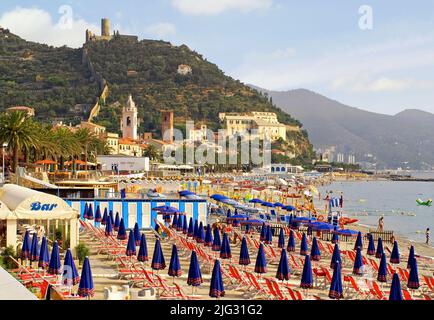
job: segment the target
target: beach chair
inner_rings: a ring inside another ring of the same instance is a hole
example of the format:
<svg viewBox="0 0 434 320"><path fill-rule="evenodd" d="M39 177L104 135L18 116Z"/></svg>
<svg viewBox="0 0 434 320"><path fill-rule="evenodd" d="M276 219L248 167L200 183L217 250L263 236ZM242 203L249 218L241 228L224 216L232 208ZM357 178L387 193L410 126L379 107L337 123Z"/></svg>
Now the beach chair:
<svg viewBox="0 0 434 320"><path fill-rule="evenodd" d="M348 295L357 298L367 299L370 294L370 292L369 291L365 291L360 288L355 280L352 276L344 276L344 281L348 283L350 285L347 287L346 294ZM351 292L351 291L353 291L352 295Z"/></svg>
<svg viewBox="0 0 434 320"><path fill-rule="evenodd" d="M379 267L376 261L371 258L368 258L368 260L370 264L374 269L377 273L379 269Z"/></svg>
<svg viewBox="0 0 434 320"><path fill-rule="evenodd" d="M425 283L427 287L428 290L429 288L429 291L434 291L433 280L432 278L425 275L423 275L423 278ZM425 288L425 286L422 287Z"/></svg>
<svg viewBox="0 0 434 320"><path fill-rule="evenodd" d="M380 300L388 300L388 298L378 285L376 281L372 281L372 289L374 290L376 297Z"/></svg>
<svg viewBox="0 0 434 320"><path fill-rule="evenodd" d="M259 296L263 298L268 299L270 295L261 285L260 286L258 280L254 274L246 271L244 272L254 290L252 290L253 294L253 296L249 298L252 299L253 299Z"/></svg>
<svg viewBox="0 0 434 320"><path fill-rule="evenodd" d="M404 300L408 300L409 301L414 300L411 295L409 291L404 289L402 289L403 298Z"/></svg>
<svg viewBox="0 0 434 320"><path fill-rule="evenodd" d="M271 279L269 278L264 278L267 289L267 291L269 294L269 299L281 300L285 300L283 296L284 295L279 295L275 290L274 286Z"/></svg>

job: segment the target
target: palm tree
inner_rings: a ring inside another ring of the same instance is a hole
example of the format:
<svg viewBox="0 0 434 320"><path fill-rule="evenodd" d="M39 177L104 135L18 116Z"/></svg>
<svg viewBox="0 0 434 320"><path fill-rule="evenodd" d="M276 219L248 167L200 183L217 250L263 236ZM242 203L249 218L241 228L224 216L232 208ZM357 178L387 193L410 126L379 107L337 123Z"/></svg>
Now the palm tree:
<svg viewBox="0 0 434 320"><path fill-rule="evenodd" d="M33 147L37 146L37 127L34 123L31 118L29 118L25 112L19 111L14 111L16 112L5 113L0 116L0 141L8 144L8 151L12 151L13 155L13 166L15 174L17 171L19 155L23 151L27 153Z"/></svg>
<svg viewBox="0 0 434 320"><path fill-rule="evenodd" d="M158 159L160 155L158 149L153 145L148 145L146 149L145 148L143 155L145 156L143 157L147 157L151 160L156 160Z"/></svg>

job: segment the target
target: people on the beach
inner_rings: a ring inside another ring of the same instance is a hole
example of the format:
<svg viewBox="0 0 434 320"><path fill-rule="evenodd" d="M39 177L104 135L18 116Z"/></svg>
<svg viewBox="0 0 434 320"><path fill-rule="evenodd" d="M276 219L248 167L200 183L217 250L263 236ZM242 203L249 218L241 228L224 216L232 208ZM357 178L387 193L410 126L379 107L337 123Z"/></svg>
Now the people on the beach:
<svg viewBox="0 0 434 320"><path fill-rule="evenodd" d="M427 228L425 233L426 237L426 244L429 245L430 237L430 228Z"/></svg>
<svg viewBox="0 0 434 320"><path fill-rule="evenodd" d="M383 231L384 229L384 216L381 216L378 223L378 229L379 231Z"/></svg>

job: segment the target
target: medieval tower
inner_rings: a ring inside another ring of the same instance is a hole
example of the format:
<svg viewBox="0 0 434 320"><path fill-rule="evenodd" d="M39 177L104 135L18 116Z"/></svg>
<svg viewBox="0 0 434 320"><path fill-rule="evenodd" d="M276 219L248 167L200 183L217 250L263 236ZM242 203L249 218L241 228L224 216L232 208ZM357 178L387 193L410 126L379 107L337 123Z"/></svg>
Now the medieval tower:
<svg viewBox="0 0 434 320"><path fill-rule="evenodd" d="M162 114L162 122L161 127L162 133L161 131L163 141L169 143L173 143L174 127L174 115L173 111L162 111L161 116Z"/></svg>
<svg viewBox="0 0 434 320"><path fill-rule="evenodd" d="M110 37L110 20L106 18L103 18L101 21L101 36L106 37Z"/></svg>
<svg viewBox="0 0 434 320"><path fill-rule="evenodd" d="M122 132L122 138L128 139L137 140L138 136L137 132L138 124L138 113L137 108L130 94L126 106L124 106L122 112L122 116L120 125Z"/></svg>

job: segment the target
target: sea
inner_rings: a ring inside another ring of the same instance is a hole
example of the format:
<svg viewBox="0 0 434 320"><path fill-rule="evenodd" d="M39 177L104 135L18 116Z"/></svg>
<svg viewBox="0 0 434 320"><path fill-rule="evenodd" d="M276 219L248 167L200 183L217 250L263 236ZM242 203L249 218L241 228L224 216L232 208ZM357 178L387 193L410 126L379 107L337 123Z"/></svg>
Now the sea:
<svg viewBox="0 0 434 320"><path fill-rule="evenodd" d="M344 203L343 211L347 216L357 218L360 224L377 228L379 218L384 214L384 226L385 230L393 230L399 235L416 242L425 242L425 234L426 228L430 228L432 236L434 225L434 206L430 207L416 205L416 199L421 199L425 201L429 199L434 199L434 182L412 182L390 181L345 181L343 182L337 182L318 188L323 198L327 191L332 191L334 196L339 197L343 191ZM426 172L409 172L413 177L422 178L434 178L434 172L430 171ZM317 206L323 204L317 198L315 202Z"/></svg>

